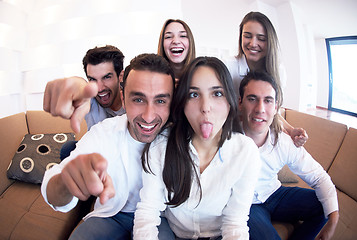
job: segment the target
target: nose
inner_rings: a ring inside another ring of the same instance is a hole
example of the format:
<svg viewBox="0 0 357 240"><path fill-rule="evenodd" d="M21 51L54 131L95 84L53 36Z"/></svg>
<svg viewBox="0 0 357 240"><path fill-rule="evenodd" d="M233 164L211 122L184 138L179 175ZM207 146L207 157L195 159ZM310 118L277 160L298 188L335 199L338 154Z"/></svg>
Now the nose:
<svg viewBox="0 0 357 240"><path fill-rule="evenodd" d="M202 113L209 113L211 109L211 105L210 98L208 97L202 97L201 102L201 109Z"/></svg>
<svg viewBox="0 0 357 240"><path fill-rule="evenodd" d="M102 80L97 80L96 83L97 83L98 91L99 92L103 91L105 89L105 85L103 84Z"/></svg>
<svg viewBox="0 0 357 240"><path fill-rule="evenodd" d="M146 123L152 123L155 118L155 114L156 116L154 106L151 104L147 104L144 111L142 115L143 121L144 119Z"/></svg>
<svg viewBox="0 0 357 240"><path fill-rule="evenodd" d="M176 36L173 36L172 42L175 43L179 43L179 36L175 35Z"/></svg>
<svg viewBox="0 0 357 240"><path fill-rule="evenodd" d="M258 45L258 41L256 37L252 37L250 41L250 45L253 46L257 46Z"/></svg>
<svg viewBox="0 0 357 240"><path fill-rule="evenodd" d="M264 102L263 100L259 100L256 105L255 110L257 113L264 113L265 111L265 107Z"/></svg>

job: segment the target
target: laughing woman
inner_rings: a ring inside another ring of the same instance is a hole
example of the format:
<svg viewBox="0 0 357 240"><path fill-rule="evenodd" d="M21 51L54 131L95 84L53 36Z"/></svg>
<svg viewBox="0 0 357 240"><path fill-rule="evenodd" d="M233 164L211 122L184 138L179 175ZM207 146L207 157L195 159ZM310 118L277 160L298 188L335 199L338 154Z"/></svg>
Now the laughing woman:
<svg viewBox="0 0 357 240"><path fill-rule="evenodd" d="M162 56L169 61L170 65L174 71L176 79L176 83L180 79L182 74L190 62L195 59L195 44L194 40L193 35L189 27L184 21L177 19L168 19L164 24L161 31L158 46L158 55Z"/></svg>
<svg viewBox="0 0 357 240"><path fill-rule="evenodd" d="M237 103L232 81L227 68L219 59L211 57L199 57L190 64L180 80L172 104L172 124L171 129L158 136L142 157L144 170L143 175L143 187L140 193L141 201L137 206L134 223L134 239L157 239L158 232L157 227L160 223L160 212L165 210L165 215L177 239L195 239L199 238L224 239L249 239L247 221L254 190L261 164L257 148L251 140L239 133L232 131L233 120L237 112Z"/></svg>

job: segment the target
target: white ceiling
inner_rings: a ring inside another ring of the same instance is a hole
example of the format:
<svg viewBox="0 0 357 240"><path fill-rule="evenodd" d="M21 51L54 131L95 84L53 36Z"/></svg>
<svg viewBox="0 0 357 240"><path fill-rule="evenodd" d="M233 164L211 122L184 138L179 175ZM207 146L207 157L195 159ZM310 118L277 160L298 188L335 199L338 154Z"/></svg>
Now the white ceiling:
<svg viewBox="0 0 357 240"><path fill-rule="evenodd" d="M346 36L357 35L357 0L261 0L270 5L277 7L282 4L290 1L291 3L295 5L302 10L303 16L306 18L303 20L305 24L309 24L314 34L315 38L325 38L342 36Z"/></svg>

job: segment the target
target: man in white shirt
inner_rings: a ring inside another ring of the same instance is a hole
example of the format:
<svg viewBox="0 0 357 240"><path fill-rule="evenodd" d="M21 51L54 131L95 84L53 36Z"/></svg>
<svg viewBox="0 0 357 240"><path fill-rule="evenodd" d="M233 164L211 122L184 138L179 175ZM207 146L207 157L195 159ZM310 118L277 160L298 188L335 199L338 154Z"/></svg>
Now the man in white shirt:
<svg viewBox="0 0 357 240"><path fill-rule="evenodd" d="M62 104L63 100L63 92L69 95L77 95L80 91L82 87L86 82L83 78L77 77L73 77L53 80L47 84L44 99L44 109L51 112L54 116L58 115L67 118L72 117L71 122L73 130L79 133L79 123L74 122L75 118L81 121L85 117L88 131L94 125L103 120L110 117L119 116L125 113L121 100L119 83L122 76L124 54L117 48L107 44L106 46L89 49L83 59L83 68L89 82L94 83L90 85L92 89L83 101L88 103L84 105L80 103L81 107L76 109L73 115L64 107L51 107L51 104L57 103ZM75 147L76 141L66 143L62 148L60 154L61 161L68 156ZM90 108L89 113L87 108Z"/></svg>
<svg viewBox="0 0 357 240"><path fill-rule="evenodd" d="M173 72L167 61L163 58L154 54L142 54L132 60L123 75L123 103L126 111L124 115L107 119L97 124L86 133L78 143L76 148L71 155L59 164L46 171L41 188L42 194L47 203L56 210L66 212L75 207L79 199L86 200L92 195L98 197L94 206L94 210L85 217L85 221L72 233L70 239L131 239L132 233L134 213L139 197L139 191L142 187L141 172L141 154L145 144L153 141L167 122L169 115L175 80ZM81 107L81 105L72 104L73 99L67 96L67 107L72 108ZM162 235L160 239L170 239L170 236ZM159 228L160 234L164 234L167 229L163 231ZM85 86L81 91L87 91ZM86 95L82 93L77 93L81 96ZM169 230L167 234L173 234Z"/></svg>
<svg viewBox="0 0 357 240"><path fill-rule="evenodd" d="M335 187L328 175L303 147L296 148L291 138L280 130L277 115L281 103L277 101L278 97L278 87L272 77L263 72L249 72L242 81L239 90L240 95L239 105L242 115L242 125L244 134L252 138L259 149L262 162L261 172L255 190L255 194L251 208L248 224L251 239L280 239L271 222L272 221L294 222L299 221L304 221L293 233L289 239L313 239L318 235L317 239L331 239L339 218L337 195ZM277 177L277 173L285 164L315 190L295 187L283 187Z"/></svg>

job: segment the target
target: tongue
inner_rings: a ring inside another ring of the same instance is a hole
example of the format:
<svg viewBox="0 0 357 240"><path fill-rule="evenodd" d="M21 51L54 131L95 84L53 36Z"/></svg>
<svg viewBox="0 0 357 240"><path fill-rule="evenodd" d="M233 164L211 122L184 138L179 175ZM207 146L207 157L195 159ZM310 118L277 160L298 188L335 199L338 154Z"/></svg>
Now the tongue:
<svg viewBox="0 0 357 240"><path fill-rule="evenodd" d="M108 101L110 95L108 94L105 95L101 97L100 97L102 101L106 102L107 101Z"/></svg>
<svg viewBox="0 0 357 240"><path fill-rule="evenodd" d="M212 124L202 124L201 127L201 131L203 135L204 138L209 138L209 137L211 133L213 128Z"/></svg>

